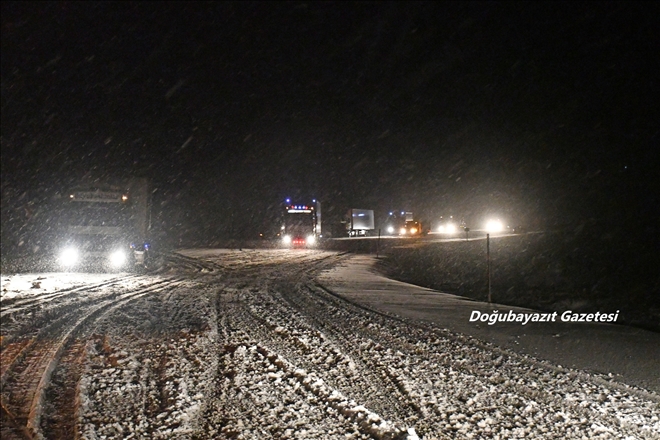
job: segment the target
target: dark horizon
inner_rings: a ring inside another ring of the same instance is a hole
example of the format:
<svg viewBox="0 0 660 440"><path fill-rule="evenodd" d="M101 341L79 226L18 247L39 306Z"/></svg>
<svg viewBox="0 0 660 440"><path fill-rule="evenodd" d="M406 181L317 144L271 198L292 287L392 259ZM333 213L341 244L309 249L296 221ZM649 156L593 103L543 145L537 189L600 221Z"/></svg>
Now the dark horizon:
<svg viewBox="0 0 660 440"><path fill-rule="evenodd" d="M331 218L349 208L411 210L428 220L448 212L474 220L489 212L541 228L580 224L592 219L624 231L630 228L657 238L658 193L656 170L658 139L657 6L643 2L530 3L470 2L428 3L134 3L2 2L2 203L3 243L24 232L43 202L82 176L145 176L153 182L154 218L169 235L186 231L197 237L257 236L285 197L319 198Z"/></svg>

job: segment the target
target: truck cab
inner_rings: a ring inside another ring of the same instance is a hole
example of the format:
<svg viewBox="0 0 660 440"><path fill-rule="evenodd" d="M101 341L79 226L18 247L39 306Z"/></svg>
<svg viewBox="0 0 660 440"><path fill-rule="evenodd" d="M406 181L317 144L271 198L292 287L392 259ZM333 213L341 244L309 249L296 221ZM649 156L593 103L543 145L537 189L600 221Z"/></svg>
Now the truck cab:
<svg viewBox="0 0 660 440"><path fill-rule="evenodd" d="M59 213L60 235L59 251L57 257L57 265L64 270L85 270L122 271L143 269L147 263L150 247L147 240L148 220L148 206L146 181L137 181L133 180L125 185L98 183L77 186L68 191Z"/></svg>

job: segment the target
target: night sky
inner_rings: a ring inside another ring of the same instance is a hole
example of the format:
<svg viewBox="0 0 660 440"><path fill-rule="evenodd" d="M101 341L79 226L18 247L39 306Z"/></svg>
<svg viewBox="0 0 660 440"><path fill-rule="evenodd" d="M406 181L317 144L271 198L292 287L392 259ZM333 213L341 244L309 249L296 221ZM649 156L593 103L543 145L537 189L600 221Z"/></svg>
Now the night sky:
<svg viewBox="0 0 660 440"><path fill-rule="evenodd" d="M165 234L199 238L250 237L271 227L273 216L284 197L321 198L328 220L348 208L412 210L425 221L451 213L475 224L487 213L537 228L573 227L589 220L657 235L660 188L656 182L660 122L658 10L656 3L437 2L431 3L264 2L260 3L2 2L2 207L3 247L30 224L55 193L82 176L146 176L153 184L154 227Z"/></svg>

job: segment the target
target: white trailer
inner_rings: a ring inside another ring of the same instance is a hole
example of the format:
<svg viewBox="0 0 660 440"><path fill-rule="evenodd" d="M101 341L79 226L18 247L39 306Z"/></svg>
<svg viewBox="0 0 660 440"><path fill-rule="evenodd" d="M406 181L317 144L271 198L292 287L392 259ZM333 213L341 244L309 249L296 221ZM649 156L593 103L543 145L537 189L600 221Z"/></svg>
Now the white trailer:
<svg viewBox="0 0 660 440"><path fill-rule="evenodd" d="M358 209L350 209L347 214L347 219L346 223L347 231L349 236L364 236L368 235L369 231L373 231L375 229L374 210Z"/></svg>

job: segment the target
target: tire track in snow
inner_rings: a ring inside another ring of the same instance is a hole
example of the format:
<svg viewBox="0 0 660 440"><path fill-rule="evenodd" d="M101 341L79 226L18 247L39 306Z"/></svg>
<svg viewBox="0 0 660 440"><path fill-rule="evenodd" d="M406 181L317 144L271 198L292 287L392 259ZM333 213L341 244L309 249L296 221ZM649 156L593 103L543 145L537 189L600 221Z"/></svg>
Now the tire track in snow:
<svg viewBox="0 0 660 440"><path fill-rule="evenodd" d="M60 304L46 309L42 315L38 315L22 325L19 329L3 339L0 348L0 356L2 356L2 363L0 367L0 385L4 385L7 370L16 360L20 359L24 352L35 342L49 333L51 329L70 319L72 315L79 313L79 308L91 306L105 300L110 300L126 292L113 290L98 296L80 296L76 298L69 298L68 303ZM149 282L149 286L170 282L170 279ZM86 293L99 287L91 286L80 291ZM104 287L114 287L113 283Z"/></svg>
<svg viewBox="0 0 660 440"><path fill-rule="evenodd" d="M21 435L26 431L32 436L42 437L41 423L46 396L45 391L50 384L51 378L61 359L66 358L73 351L73 359L80 359L76 354L76 339L84 339L88 337L94 323L119 307L146 295L174 287L182 280L163 280L146 287L116 295L112 298L103 297L93 302L84 304L81 309L74 311L43 328L29 344L23 346L21 352L6 363L3 350L2 399L2 407L15 428L10 430L10 434ZM55 408L51 418L56 418L62 407L72 404L68 402L49 402ZM76 374L68 377L62 389L71 389L77 385ZM62 422L68 426L61 428L66 432L73 432L71 416L69 412ZM52 394L59 395L55 389ZM3 425L3 433L7 427Z"/></svg>
<svg viewBox="0 0 660 440"><path fill-rule="evenodd" d="M460 335L452 335L441 329L375 311L341 298L321 285L311 286L319 298L352 310L346 315L351 319L359 315L368 316L373 330L365 331L359 328L359 320L347 323L369 338L379 342L390 350L372 350L373 356L381 359L393 378L399 381L406 392L417 399L422 407L428 408L428 418L419 429L420 433L447 431L460 436L462 430L475 429L483 435L492 435L490 424L503 420L512 431L520 428L520 417L533 417L537 419L533 424L542 425L534 436L546 438L581 436L590 429L594 432L616 428L619 433L639 438L653 438L653 414L658 404L629 396L630 403L607 406L601 405L606 399L622 399L627 393L611 392L617 384L603 384L584 374L579 382L577 373L562 371L538 361L503 350ZM646 413L646 419L640 420L625 414L632 404ZM559 415L561 423L551 430L546 419ZM584 426L595 423L597 427Z"/></svg>
<svg viewBox="0 0 660 440"><path fill-rule="evenodd" d="M220 298L218 315L223 317L221 325L226 328L219 362L220 399L224 402L219 431L226 438L232 438L246 429L257 432L262 428L270 438L291 437L297 424L287 425L286 415L291 410L308 412L307 417L313 418L316 431L309 432L310 438L324 438L328 431L317 429L325 423L332 428L331 433L337 437L359 431L368 438L388 439L405 438L409 435L403 428L383 419L379 416L325 383L322 374L307 371L301 367L300 353L283 349L282 344L276 341L277 337L261 320L246 309L249 305L239 302L224 304ZM267 397L250 389L246 396L241 390L247 388L256 381L255 376L267 383ZM284 420L266 420L256 425L248 426L248 419L253 422L273 411L283 416ZM286 408L273 402L286 401ZM246 399L253 405L245 405Z"/></svg>
<svg viewBox="0 0 660 440"><path fill-rule="evenodd" d="M29 298L11 299L7 299L2 302L3 307L0 311L0 319L10 319L11 316L17 313L25 313L36 307L40 308L55 300L61 300L70 295L78 294L91 291L103 287L110 287L132 279L140 277L136 275L129 275L116 278L102 282L83 286L76 286L41 295L34 296Z"/></svg>
<svg viewBox="0 0 660 440"><path fill-rule="evenodd" d="M409 397L387 373L385 366L375 363L370 353L365 353L356 339L354 326L344 327L342 322L327 318L337 316L333 310L322 309L323 305L312 299L307 292L308 287L304 285L296 289L288 289L282 286L272 293L284 302L290 304L290 308L277 316L282 327L277 333L286 333L287 322L293 318L301 322L298 326L306 329L307 337L304 345L313 345L312 351L316 357L330 363L314 365L320 371L329 366L335 367L348 364L352 367L339 370L339 378L351 377L352 382L343 386L349 392L363 396L364 403L384 416L412 423L419 417L420 408L414 400ZM272 322L273 317L269 315L268 320ZM275 328L279 324L270 324ZM319 336L313 335L318 332Z"/></svg>

